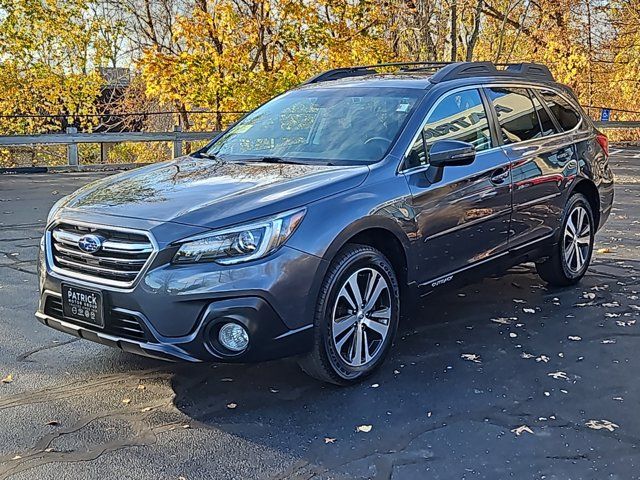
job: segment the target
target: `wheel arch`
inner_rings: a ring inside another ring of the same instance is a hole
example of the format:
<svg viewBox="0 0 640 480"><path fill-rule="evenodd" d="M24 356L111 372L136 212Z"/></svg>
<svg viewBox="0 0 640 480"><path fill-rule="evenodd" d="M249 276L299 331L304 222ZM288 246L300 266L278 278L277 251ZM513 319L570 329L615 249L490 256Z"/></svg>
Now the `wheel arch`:
<svg viewBox="0 0 640 480"><path fill-rule="evenodd" d="M601 214L600 205L600 196L598 188L592 180L584 178L576 182L570 192L569 197L575 193L579 193L585 196L589 202L594 216L594 221L597 230L600 225Z"/></svg>
<svg viewBox="0 0 640 480"><path fill-rule="evenodd" d="M406 234L397 223L385 217L377 218L371 217L350 225L337 236L325 253L325 257L328 261L332 260L341 248L350 243L369 245L384 254L390 261L398 278L401 289L410 284L409 267L410 262L409 257L410 242Z"/></svg>

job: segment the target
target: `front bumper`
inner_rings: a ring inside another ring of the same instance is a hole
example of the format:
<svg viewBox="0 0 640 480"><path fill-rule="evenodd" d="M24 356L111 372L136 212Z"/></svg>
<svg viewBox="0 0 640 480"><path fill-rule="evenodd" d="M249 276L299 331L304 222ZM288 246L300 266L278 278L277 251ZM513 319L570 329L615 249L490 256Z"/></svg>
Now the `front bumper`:
<svg viewBox="0 0 640 480"><path fill-rule="evenodd" d="M158 242L160 251L153 263L141 275L132 288L124 289L79 279L51 268L47 244L42 246L39 263L41 296L36 318L45 325L60 331L137 354L170 360L193 361L255 362L300 354L310 350L312 343L313 317L319 284L326 266L324 260L285 246L273 254L261 260L233 266L222 266L212 263L176 267L167 260L162 243ZM103 296L104 328L67 318L62 313L61 292L63 283L101 291ZM222 325L230 321L242 324L249 333L249 346L243 352L235 353L225 349L217 343L217 332Z"/></svg>
<svg viewBox="0 0 640 480"><path fill-rule="evenodd" d="M45 325L62 332L136 354L166 360L198 362L207 361L242 362L260 361L300 354L308 350L312 340L312 324L295 330L287 330L274 310L262 299L255 297L248 297L212 302L204 312L196 330L183 337L164 337L157 332L149 320L140 313L113 307L105 316L105 324L102 328L65 318L61 313L61 295L55 292L45 291L42 297L42 307L36 314L37 319ZM215 341L219 327L229 321L243 324L249 333L250 343L245 351L238 353L227 351Z"/></svg>

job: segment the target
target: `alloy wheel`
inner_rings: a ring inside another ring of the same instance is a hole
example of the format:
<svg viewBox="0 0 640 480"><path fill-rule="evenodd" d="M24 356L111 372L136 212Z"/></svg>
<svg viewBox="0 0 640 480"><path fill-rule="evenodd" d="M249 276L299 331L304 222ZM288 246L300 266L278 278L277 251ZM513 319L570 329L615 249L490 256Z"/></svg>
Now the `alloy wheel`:
<svg viewBox="0 0 640 480"><path fill-rule="evenodd" d="M389 330L391 318L391 298L388 282L380 272L372 268L361 268L349 276L340 289L334 305L332 319L332 336L335 348L341 359L351 367L360 367L372 361L381 350Z"/></svg>
<svg viewBox="0 0 640 480"><path fill-rule="evenodd" d="M587 261L591 244L591 228L589 216L585 208L579 205L571 211L565 227L563 239L564 258L567 268L573 273L579 273Z"/></svg>

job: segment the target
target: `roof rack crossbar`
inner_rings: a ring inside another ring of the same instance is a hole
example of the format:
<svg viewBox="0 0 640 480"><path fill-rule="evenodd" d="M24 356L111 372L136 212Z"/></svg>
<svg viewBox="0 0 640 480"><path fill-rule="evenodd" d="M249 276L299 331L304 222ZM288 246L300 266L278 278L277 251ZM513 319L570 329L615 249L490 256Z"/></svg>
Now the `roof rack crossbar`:
<svg viewBox="0 0 640 480"><path fill-rule="evenodd" d="M553 81L553 76L545 65L533 63L505 63L479 62L440 62L416 61L414 62L400 62L384 63L332 69L319 74L302 83L309 84L317 83L345 78L369 75L380 73L377 69L397 67L400 72L408 73L413 72L434 72L430 79L430 83L439 83L445 81L463 78L493 76L529 77L534 76Z"/></svg>

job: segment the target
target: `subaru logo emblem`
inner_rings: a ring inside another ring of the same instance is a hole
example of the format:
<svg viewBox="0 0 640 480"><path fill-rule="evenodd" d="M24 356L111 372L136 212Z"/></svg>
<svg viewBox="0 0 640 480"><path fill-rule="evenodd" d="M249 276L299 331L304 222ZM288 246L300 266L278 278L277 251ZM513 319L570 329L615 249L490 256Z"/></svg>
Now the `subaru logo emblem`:
<svg viewBox="0 0 640 480"><path fill-rule="evenodd" d="M79 249L85 252L90 253L96 253L102 248L103 240L100 236L89 234L81 237L78 241L78 245Z"/></svg>

